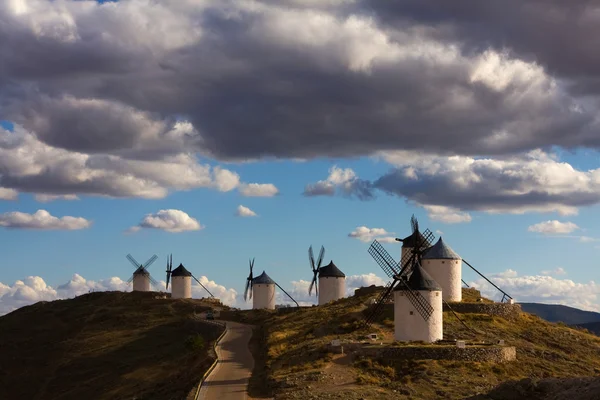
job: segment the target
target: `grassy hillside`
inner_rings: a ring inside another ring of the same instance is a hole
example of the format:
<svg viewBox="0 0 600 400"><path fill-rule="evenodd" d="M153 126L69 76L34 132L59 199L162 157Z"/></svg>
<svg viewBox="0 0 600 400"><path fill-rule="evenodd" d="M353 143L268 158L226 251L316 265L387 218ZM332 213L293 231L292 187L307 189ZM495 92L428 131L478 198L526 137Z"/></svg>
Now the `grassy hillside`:
<svg viewBox="0 0 600 400"><path fill-rule="evenodd" d="M74 299L40 303L22 308L0 318L0 400L91 399L183 399L212 362L207 353L210 344L220 333L216 328L191 318L196 310L200 312L207 308L197 300L156 299L153 292L139 293L106 292L87 294Z"/></svg>
<svg viewBox="0 0 600 400"><path fill-rule="evenodd" d="M600 322L589 322L591 323L586 323L575 325L578 327L582 329L586 329L592 333L597 334L595 335L600 335Z"/></svg>
<svg viewBox="0 0 600 400"><path fill-rule="evenodd" d="M525 312L536 315L545 320L551 322L562 322L568 325L578 325L593 322L600 322L600 313L582 310L562 305L545 304L535 303L519 303Z"/></svg>
<svg viewBox="0 0 600 400"><path fill-rule="evenodd" d="M429 360L394 362L389 360L355 359L351 356L331 353L324 346L333 339L358 339L371 332L378 332L384 341L392 342L393 336L392 307L388 309L377 325L367 330L361 328L361 312L370 296L348 298L323 307L303 309L284 315L248 312L245 319L262 324L265 334L267 357L265 364L271 391L278 398L304 398L314 396L320 399L335 398L407 398L462 398L487 392L502 382L527 378L592 376L600 374L600 338L585 332L570 328L563 324L553 324L525 312L515 322L482 314L458 314L470 329L466 328L452 313L445 313L445 338L493 341L504 339L506 343L517 347L517 362L502 364Z"/></svg>

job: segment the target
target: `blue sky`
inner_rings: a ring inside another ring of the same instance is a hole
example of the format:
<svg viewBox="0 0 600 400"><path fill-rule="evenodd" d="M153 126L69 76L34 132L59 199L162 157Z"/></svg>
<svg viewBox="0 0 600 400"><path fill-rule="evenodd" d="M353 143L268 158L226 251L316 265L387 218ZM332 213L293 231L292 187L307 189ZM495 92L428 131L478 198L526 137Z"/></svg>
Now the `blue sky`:
<svg viewBox="0 0 600 400"><path fill-rule="evenodd" d="M0 20L11 27L12 36L0 38L0 129L0 236L6 268L0 270L0 313L38 300L72 296L93 289L120 289L134 270L124 256L129 253L142 262L155 253L160 258L149 268L156 280L163 280L167 253L198 276L205 276L229 299L242 292L251 256L256 258L256 273L264 271L304 301L310 274L306 248L326 246L326 263L332 258L354 285L381 283L382 272L366 251L373 238L406 237L412 214L478 269L491 276L519 300L553 302L600 310L600 274L593 266L600 251L600 161L599 93L588 83L590 70L597 70L594 48L576 47L568 60L554 54L556 41L582 43L564 27L548 26L547 12L560 10L510 8L510 16L493 13L485 6L473 11L487 28L478 30L461 8L431 0L411 5L358 0L347 6L334 3L216 1L198 3L170 0L150 5L124 0L112 4L23 0L0 6ZM349 235L360 227L389 232L360 239ZM464 279L495 295L479 278L465 267ZM537 26L565 37L541 38L528 31ZM240 204L258 214L252 218L235 215ZM396 259L400 253L400 243L383 243ZM597 25L582 27L575 34L591 37ZM511 26L522 26L521 36L515 36ZM443 7L432 15L429 6Z"/></svg>

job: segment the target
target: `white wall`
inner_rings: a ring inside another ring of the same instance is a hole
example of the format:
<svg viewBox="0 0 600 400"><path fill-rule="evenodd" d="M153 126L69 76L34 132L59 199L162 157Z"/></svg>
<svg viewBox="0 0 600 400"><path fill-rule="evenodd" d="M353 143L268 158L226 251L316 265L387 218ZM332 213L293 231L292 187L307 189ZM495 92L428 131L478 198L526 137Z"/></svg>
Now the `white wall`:
<svg viewBox="0 0 600 400"><path fill-rule="evenodd" d="M191 298L191 277L187 276L173 276L171 284L171 298L175 299L182 298Z"/></svg>
<svg viewBox="0 0 600 400"><path fill-rule="evenodd" d="M443 297L444 300L450 302L460 302L462 299L462 260L456 260L446 259L442 260L430 259L424 259L422 265L423 269L439 284L442 289Z"/></svg>
<svg viewBox="0 0 600 400"><path fill-rule="evenodd" d="M320 305L327 304L328 302L337 300L345 296L345 277L323 277L318 279L318 304Z"/></svg>
<svg viewBox="0 0 600 400"><path fill-rule="evenodd" d="M149 275L139 274L135 274L133 278L133 291L150 291L150 282Z"/></svg>
<svg viewBox="0 0 600 400"><path fill-rule="evenodd" d="M253 284L253 309L275 309L275 284Z"/></svg>
<svg viewBox="0 0 600 400"><path fill-rule="evenodd" d="M443 339L443 321L442 292L438 291L416 291L419 295L424 297L432 306L434 311L427 321L420 315L407 296L405 291L394 291L394 311L395 339L399 341L417 341L432 342Z"/></svg>

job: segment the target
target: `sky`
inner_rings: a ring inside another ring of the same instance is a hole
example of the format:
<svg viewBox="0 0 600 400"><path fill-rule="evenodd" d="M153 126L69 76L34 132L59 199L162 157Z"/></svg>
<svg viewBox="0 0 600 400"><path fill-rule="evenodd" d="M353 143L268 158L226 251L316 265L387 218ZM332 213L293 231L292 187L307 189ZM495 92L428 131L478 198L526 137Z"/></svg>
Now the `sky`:
<svg viewBox="0 0 600 400"><path fill-rule="evenodd" d="M306 292L312 276L306 250L326 247L325 262L332 260L347 276L348 294L361 285L384 284L387 277L366 251L375 238L397 259L401 245L392 238L409 236L411 215L517 300L558 303L600 312L598 257L600 253L600 118L600 64L595 37L600 37L600 8L588 2L494 0L453 2L430 0L387 2L368 0L244 0L84 1L10 0L0 3L0 240L4 265L0 270L0 315L36 301L72 297L93 290L132 290L126 283L134 269L125 257L128 253L142 263L156 253L159 258L148 270L164 289L166 255L173 253L173 265L183 264L226 304L245 308L243 294L249 258L255 258L255 276L264 270L303 305L317 301ZM464 265L463 279L497 301L501 296ZM194 298L207 295L195 283Z"/></svg>

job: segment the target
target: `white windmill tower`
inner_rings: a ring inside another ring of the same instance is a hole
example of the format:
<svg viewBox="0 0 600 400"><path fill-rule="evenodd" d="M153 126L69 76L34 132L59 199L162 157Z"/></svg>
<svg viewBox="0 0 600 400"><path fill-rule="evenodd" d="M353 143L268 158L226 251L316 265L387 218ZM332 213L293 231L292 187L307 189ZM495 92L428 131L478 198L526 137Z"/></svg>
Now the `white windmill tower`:
<svg viewBox="0 0 600 400"><path fill-rule="evenodd" d="M440 286L427 273L417 262L406 285L398 285L394 291L394 307L395 339L399 341L415 341L434 342L443 339L443 313L442 290ZM432 311L427 319L419 311L420 304L411 299L411 292L416 294L432 307Z"/></svg>
<svg viewBox="0 0 600 400"><path fill-rule="evenodd" d="M192 298L191 287L191 280L192 278L203 288L207 291L212 298L215 298L210 291L188 270L181 264L174 270L172 270L172 255L167 260L167 265L166 290L168 290L170 280L172 280L171 287L171 299L188 298Z"/></svg>
<svg viewBox="0 0 600 400"><path fill-rule="evenodd" d="M392 279L377 299L375 304L365 319L368 326L383 312L383 305L394 295L394 309L395 339L403 341L418 341L433 342L443 338L443 322L442 293L438 284L421 268L421 259L424 249L428 248L434 235L427 229L422 235L419 230L418 222L413 215L411 222L414 240L412 244L410 253L405 252L402 261L398 264L380 244L376 239L369 248L369 252L385 272Z"/></svg>
<svg viewBox="0 0 600 400"><path fill-rule="evenodd" d="M150 291L150 287L151 283L155 285L159 284L151 276L147 269L158 257L154 255L144 264L138 263L129 253L126 257L136 268L132 275L127 282L128 283L133 282L133 291Z"/></svg>
<svg viewBox="0 0 600 400"><path fill-rule="evenodd" d="M440 237L437 243L425 251L422 257L422 268L441 286L443 294L443 300L450 302L460 302L462 299L462 258L448 246Z"/></svg>
<svg viewBox="0 0 600 400"><path fill-rule="evenodd" d="M344 273L331 261L327 266L321 267L321 264L325 253L325 249L322 245L316 267L315 266L314 257L311 245L309 248L309 260L313 273L313 279L309 288L309 297L312 293L313 286L315 287L315 291L318 298L318 304L323 305L342 298L345 296L345 291L346 287L345 283L346 277Z"/></svg>
<svg viewBox="0 0 600 400"><path fill-rule="evenodd" d="M250 268L250 273L246 281L246 285L244 293L244 300L248 300L248 293L253 302L253 309L266 309L275 310L275 287L278 287L285 294L299 307L299 304L276 282L269 277L264 270L258 277L253 277L254 258L249 262Z"/></svg>

